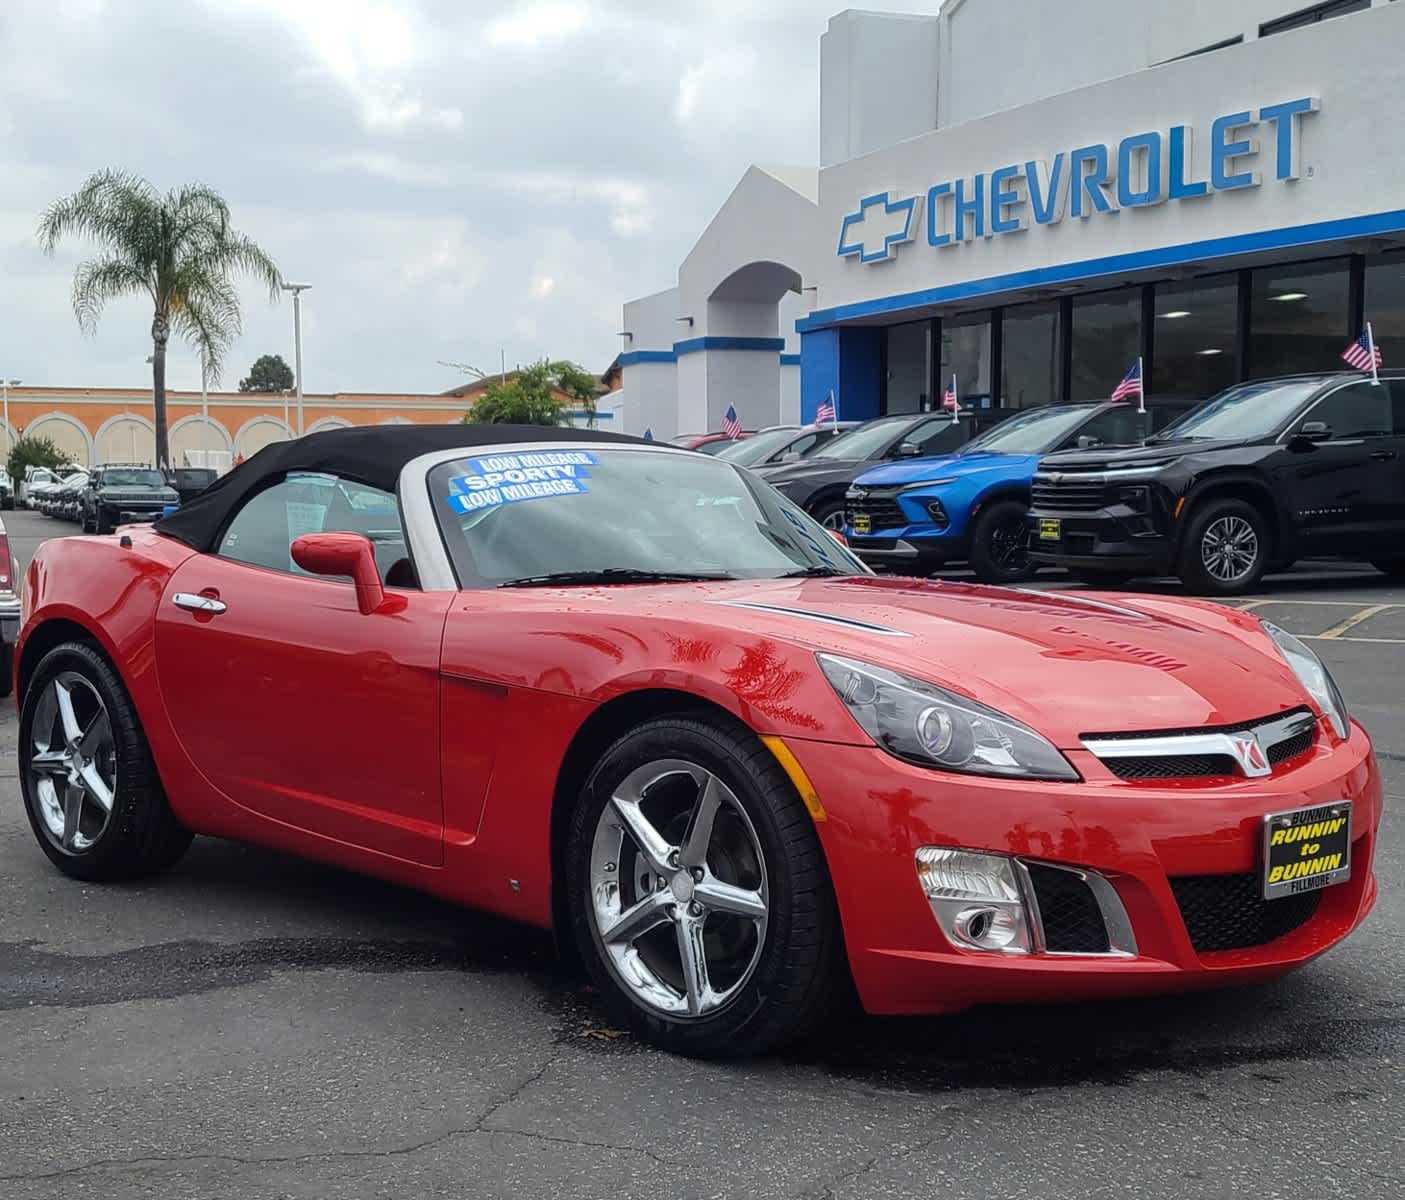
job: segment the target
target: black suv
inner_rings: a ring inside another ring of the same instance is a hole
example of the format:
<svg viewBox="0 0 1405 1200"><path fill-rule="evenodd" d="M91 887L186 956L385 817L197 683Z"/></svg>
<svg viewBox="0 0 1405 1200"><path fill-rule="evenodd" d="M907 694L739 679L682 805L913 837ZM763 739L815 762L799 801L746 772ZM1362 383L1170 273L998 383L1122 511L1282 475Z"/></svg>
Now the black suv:
<svg viewBox="0 0 1405 1200"><path fill-rule="evenodd" d="M150 521L160 517L165 507L178 504L180 495L167 484L166 476L160 471L142 464L104 464L93 469L82 497L79 515L83 532L110 534L117 524Z"/></svg>
<svg viewBox="0 0 1405 1200"><path fill-rule="evenodd" d="M1253 589L1267 569L1283 569L1299 558L1321 556L1363 558L1395 578L1405 576L1405 372L1382 372L1379 384L1355 372L1306 375L1258 381L1231 387L1138 448L1073 451L1045 456L1034 477L1029 517L1031 557L1037 562L1065 567L1087 582L1111 585L1134 576L1178 575L1193 591L1229 596Z"/></svg>

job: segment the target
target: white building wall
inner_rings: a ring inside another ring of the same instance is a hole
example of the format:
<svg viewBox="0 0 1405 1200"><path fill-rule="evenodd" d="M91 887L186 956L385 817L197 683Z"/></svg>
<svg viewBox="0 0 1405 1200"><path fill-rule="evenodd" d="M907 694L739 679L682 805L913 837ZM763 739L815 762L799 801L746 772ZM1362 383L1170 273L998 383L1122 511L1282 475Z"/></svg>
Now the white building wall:
<svg viewBox="0 0 1405 1200"><path fill-rule="evenodd" d="M678 433L676 364L672 360L672 347L679 329L677 288L671 288L625 304L623 314L623 329L629 333L622 350L622 382L625 399L623 432L641 434L648 428L657 440L667 440ZM668 361L649 361L649 355L669 355Z"/></svg>
<svg viewBox="0 0 1405 1200"><path fill-rule="evenodd" d="M1013 276L1012 289L1035 285L1028 273L1070 264L1397 210L1405 193L1405 158L1393 152L1389 122L1405 89L1405 3L1386 5L1210 54L1185 59L932 133L891 149L828 169L821 174L821 203L832 246L845 216L857 210L860 199L886 188L897 198L916 197L911 241L897 246L892 261L869 263L831 253L819 277L817 309L919 293L961 283ZM1261 185L1166 203L1060 221L941 247L929 246L925 202L929 188L946 181L985 175L1008 164L1044 161L1089 144L1108 143L1114 156L1122 138L1148 131L1160 131L1165 145L1171 124L1192 128L1189 180L1209 177L1212 123L1221 116L1309 96L1320 97L1321 109L1297 120L1301 178L1281 182L1275 177L1275 131L1266 123L1232 136L1253 139L1258 155L1236 166L1259 173Z"/></svg>

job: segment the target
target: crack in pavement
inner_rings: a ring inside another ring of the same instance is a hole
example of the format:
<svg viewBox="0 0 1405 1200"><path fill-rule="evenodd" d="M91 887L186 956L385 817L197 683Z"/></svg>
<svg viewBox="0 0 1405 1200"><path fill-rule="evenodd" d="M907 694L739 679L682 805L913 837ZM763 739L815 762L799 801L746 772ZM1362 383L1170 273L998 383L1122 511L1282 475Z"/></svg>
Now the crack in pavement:
<svg viewBox="0 0 1405 1200"><path fill-rule="evenodd" d="M36 1182L70 1177L96 1171L206 1162L258 1167L296 1164L343 1159L402 1157L422 1152L459 1137L504 1134L584 1147L642 1154L665 1166L679 1166L678 1162L661 1158L650 1150L637 1146L586 1141L504 1127L487 1127L487 1122L541 1079L566 1053L566 1047L557 1047L537 1068L526 1075L506 1094L491 1102L470 1125L444 1131L430 1138L403 1146L377 1149L312 1151L298 1154L248 1157L218 1152L207 1152L172 1155L146 1155L129 1158L99 1159L57 1170L0 1175L0 1182Z"/></svg>

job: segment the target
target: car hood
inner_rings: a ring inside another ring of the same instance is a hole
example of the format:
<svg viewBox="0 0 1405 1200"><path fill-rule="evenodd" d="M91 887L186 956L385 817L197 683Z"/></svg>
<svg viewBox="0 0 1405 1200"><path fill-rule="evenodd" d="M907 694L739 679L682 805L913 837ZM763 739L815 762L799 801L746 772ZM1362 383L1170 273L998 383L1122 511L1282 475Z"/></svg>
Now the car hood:
<svg viewBox="0 0 1405 1200"><path fill-rule="evenodd" d="M1028 478L1039 459L1039 455L1014 455L995 452L973 452L967 454L911 459L879 465L863 472L855 482L861 486L885 487L915 484L938 478L958 478L991 473Z"/></svg>
<svg viewBox="0 0 1405 1200"><path fill-rule="evenodd" d="M797 581L749 581L678 589L696 605L695 618L740 633L767 636L881 665L970 696L1029 725L1062 748L1078 749L1081 734L1167 730L1248 722L1310 703L1304 690L1252 615L1205 602L1165 597L1068 595L973 585L861 576Z"/></svg>
<svg viewBox="0 0 1405 1200"><path fill-rule="evenodd" d="M1133 446L1107 446L1078 450L1068 450L1046 455L1038 463L1041 472L1063 469L1075 471L1140 467L1151 468L1164 463L1169 463L1190 455L1198 455L1219 450L1238 448L1246 443L1238 441L1207 440L1157 443Z"/></svg>
<svg viewBox="0 0 1405 1200"><path fill-rule="evenodd" d="M866 460L846 460L828 458L821 460L814 460L767 467L751 468L773 485L778 485L784 482L824 482L849 478L864 467Z"/></svg>

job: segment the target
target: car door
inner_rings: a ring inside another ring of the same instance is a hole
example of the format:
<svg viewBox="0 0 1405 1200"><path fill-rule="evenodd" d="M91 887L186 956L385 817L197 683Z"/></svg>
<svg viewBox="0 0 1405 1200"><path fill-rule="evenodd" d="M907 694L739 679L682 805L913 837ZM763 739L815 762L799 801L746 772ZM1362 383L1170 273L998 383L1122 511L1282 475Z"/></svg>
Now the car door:
<svg viewBox="0 0 1405 1200"><path fill-rule="evenodd" d="M443 824L440 743L440 655L445 617L454 592L417 590L394 496L326 475L291 475L248 499L234 515L215 554L194 554L174 572L158 605L155 645L157 671L169 716L194 766L231 801L266 818L338 841L418 863L441 863ZM353 582L306 575L291 560L290 543L303 533L332 530L359 532L371 538L390 602L381 612L360 613Z"/></svg>
<svg viewBox="0 0 1405 1200"><path fill-rule="evenodd" d="M1391 393L1386 385L1364 380L1343 385L1316 402L1283 437L1286 453L1281 455L1279 473L1287 508L1300 537L1303 553L1310 555L1361 554L1379 548L1379 539L1399 516L1400 446L1393 428ZM1294 435L1313 422L1326 428L1314 435L1323 439L1311 443Z"/></svg>

